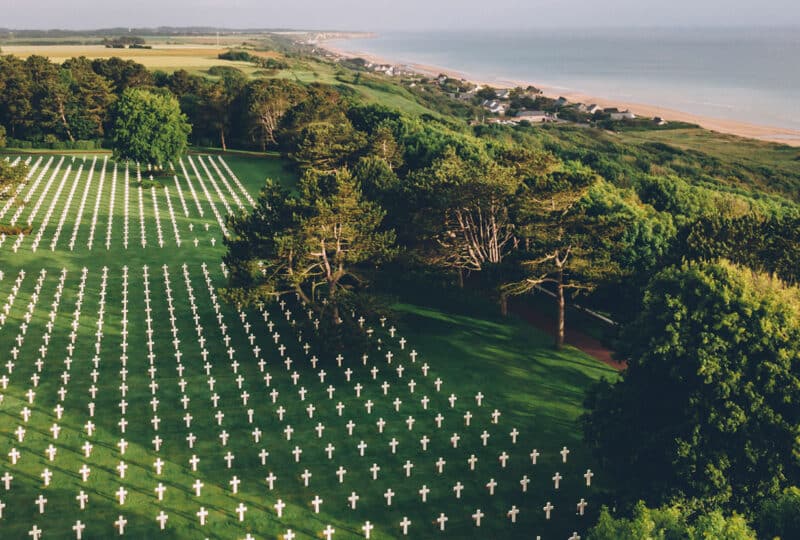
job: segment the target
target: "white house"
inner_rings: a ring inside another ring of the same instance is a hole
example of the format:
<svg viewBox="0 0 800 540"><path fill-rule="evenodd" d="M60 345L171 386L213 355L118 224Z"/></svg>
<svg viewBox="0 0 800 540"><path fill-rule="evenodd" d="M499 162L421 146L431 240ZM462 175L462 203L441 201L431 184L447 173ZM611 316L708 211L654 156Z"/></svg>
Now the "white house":
<svg viewBox="0 0 800 540"><path fill-rule="evenodd" d="M520 121L524 120L533 123L541 123L551 121L553 121L555 118L549 113L542 111L520 110L516 115L516 119Z"/></svg>
<svg viewBox="0 0 800 540"><path fill-rule="evenodd" d="M507 109L506 105L502 103L497 100L488 100L483 103L484 108L488 109L492 113L500 115L504 115Z"/></svg>
<svg viewBox="0 0 800 540"><path fill-rule="evenodd" d="M579 106L579 110L586 113L594 115L596 112L603 111L601 110L603 109L596 104L585 105L587 104L582 104Z"/></svg>
<svg viewBox="0 0 800 540"><path fill-rule="evenodd" d="M610 116L610 119L615 121L622 120L631 120L636 118L636 115L629 110L620 111L616 109L606 109Z"/></svg>

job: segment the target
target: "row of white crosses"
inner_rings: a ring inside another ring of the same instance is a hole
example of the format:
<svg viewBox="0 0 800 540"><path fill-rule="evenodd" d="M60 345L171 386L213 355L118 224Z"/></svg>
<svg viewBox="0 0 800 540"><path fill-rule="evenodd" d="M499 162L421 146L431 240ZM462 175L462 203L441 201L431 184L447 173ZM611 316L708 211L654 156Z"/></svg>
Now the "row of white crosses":
<svg viewBox="0 0 800 540"><path fill-rule="evenodd" d="M246 207L242 203L235 190L231 186L225 176L221 171L211 156L207 156L208 161L212 167L230 195L240 210L246 210Z"/></svg>
<svg viewBox="0 0 800 540"><path fill-rule="evenodd" d="M108 156L104 156L103 162L98 185L96 198L95 199L93 215L91 220L90 227L89 236L87 240L87 248L91 251L94 241L95 231L96 229L100 206L105 180Z"/></svg>
<svg viewBox="0 0 800 540"><path fill-rule="evenodd" d="M12 375L15 364L20 358L20 352L26 337L28 328L32 320L34 311L39 300L42 287L47 273L45 269L42 269L34 287L34 291L31 296L25 312L23 316L23 321L20 325L19 330L16 336L10 353L10 357L5 365L8 375Z"/></svg>
<svg viewBox="0 0 800 540"><path fill-rule="evenodd" d="M89 193L92 185L97 157L95 156L92 161L84 188L79 205L73 228L72 234L68 245L70 250L73 251L74 249L85 208Z"/></svg>
<svg viewBox="0 0 800 540"><path fill-rule="evenodd" d="M224 236L228 237L228 232L223 219L216 207L210 194L197 169L190 155L188 156L188 160L191 167L195 174L195 176L217 221ZM187 182L191 183L191 181L181 158L180 164Z"/></svg>
<svg viewBox="0 0 800 540"><path fill-rule="evenodd" d="M505 468L506 463L510 456L504 452L498 457L502 467ZM509 513L509 518L515 522L519 509L513 506ZM490 493L494 495L494 490L497 484L492 478L486 486ZM527 486L530 481L526 475L520 482L523 492L527 491ZM559 472L553 476L554 487L558 489L560 481L562 477ZM459 482L453 488L456 493L456 497L459 498L464 487ZM543 509L548 520L553 506L548 502ZM583 499L577 505L580 515L583 515L586 504ZM565 446L561 453L563 462L566 462L569 451ZM413 464L407 461L405 466L406 470L406 476L410 476L410 471L413 467ZM468 461L470 465L471 470L474 470L474 465L477 460L473 454ZM479 525L482 515L479 510L473 517L476 521L476 525ZM515 443L519 432L515 429L511 431L512 442ZM459 438L456 433L450 440L455 448L458 443ZM530 456L534 465L539 454L535 449ZM588 485L590 485L592 474L590 470L584 476ZM387 502L390 503L393 493L391 489L386 491ZM440 458L436 464L441 474L444 461ZM493 423L497 423L499 416L499 411L495 411L492 416L493 418ZM464 418L468 426L472 415L468 411ZM424 499L429 491L424 488L419 492ZM449 399L452 408L456 397L452 393ZM391 442L393 454L397 443L394 438ZM482 438L485 446L488 433L484 431ZM391 352L386 354L388 362L391 363ZM440 525L443 527L447 520L445 515ZM476 398L479 405L482 398L480 394ZM382 418L379 422L379 428L382 433ZM405 340L401 338L401 347L403 349ZM411 418L409 418L409 430L412 429ZM441 415L437 415L437 422L440 424ZM376 477L378 468L373 473L373 477ZM285 311L288 320L290 313ZM439 380L437 380L437 389L440 384ZM392 337L395 329L391 329ZM359 321L363 325L363 318ZM395 400L396 407L399 400ZM385 385L384 388L384 396L386 392ZM309 319L311 314L309 311ZM367 406L371 402L367 402ZM284 303L281 303L282 308ZM355 494L352 495L357 498ZM373 373L373 379L375 378ZM388 383L384 382L384 385Z"/></svg>
<svg viewBox="0 0 800 540"><path fill-rule="evenodd" d="M189 218L189 213L185 198L179 181L177 175L173 175L173 179L175 186L181 205L183 211L184 217Z"/></svg>
<svg viewBox="0 0 800 540"><path fill-rule="evenodd" d="M221 310L207 266L203 263L202 268L208 289L217 317L217 321L226 343L230 340ZM244 377L238 373L239 364L234 358L235 351L229 346L227 353L233 371L238 374L236 380L237 386L241 391L244 381ZM250 333L252 326L246 322L246 315L239 310L240 319L251 344L255 342L255 335ZM279 498L274 505L277 516L281 518L287 505ZM269 489L273 491L277 478L271 470L265 480ZM336 530L329 524L320 532L325 538L331 539ZM316 494L310 503L318 514L323 500ZM241 481L235 475L230 482L233 494L237 494ZM248 510L241 502L235 510L240 521L244 520L244 513ZM266 465L266 459L270 454L262 447L258 455L261 461L262 465ZM259 443L263 434L257 426L252 433L255 443ZM288 540L295 539L295 533L290 529L284 533L283 538ZM229 469L235 457L232 453L228 452L225 457ZM296 446L292 453L298 462L303 450ZM311 474L307 469L301 477L307 487ZM245 407L248 403L249 394L245 390L240 396ZM253 424L254 409L247 409L248 423ZM197 514L203 525L205 520L204 507ZM209 379L210 386L216 383L213 379ZM264 363L262 359L260 364L263 370ZM184 264L184 272L188 271Z"/></svg>
<svg viewBox="0 0 800 540"><path fill-rule="evenodd" d="M210 281L210 277L206 272L205 266L204 268L204 272L206 276L207 283L209 287L209 291L212 296L215 306L215 310L219 316L220 307L216 300L213 290L213 287ZM221 318L217 320L220 325L223 336L228 337L225 329L223 329L223 324ZM391 504L391 499L393 496L391 489L387 491L387 502ZM238 486L238 482L235 482L236 478L234 477L231 484L235 491ZM315 498L317 509L322 502L322 500L317 496ZM149 295L149 286L145 286L146 295L150 296ZM511 513L512 519L515 519L517 513ZM244 314L240 313L240 316L242 317L242 321L244 324ZM162 511L159 515L159 517L166 516ZM233 354L229 352L230 356L230 359L233 360ZM190 291L190 299L192 299L193 304L193 296ZM245 328L246 332L250 332L249 328ZM391 359L387 359L387 363L391 363ZM177 353L177 345L175 345L176 351ZM195 306L195 315L197 314ZM285 315L288 309L284 311ZM342 474L346 474L346 471L342 473ZM168 291L168 298L170 294ZM289 316L287 313L287 320ZM306 354L309 354L307 350ZM243 396L243 400L245 399ZM314 504L312 501L312 505ZM262 370L263 372L263 367Z"/></svg>
<svg viewBox="0 0 800 540"><path fill-rule="evenodd" d="M46 200L50 208L33 242L33 251L39 247L54 209L59 204L62 191L69 185L69 194L63 206L58 227L50 243L50 250L55 249L81 183L83 188L69 244L70 250L74 250L80 225L88 203L89 193L95 193L90 229L86 245L88 249L93 249L101 204L104 195L108 157L104 157L97 185L92 190L97 156L92 157L91 167L87 165L85 156L73 181L68 182L74 167L69 163L66 172L62 174L62 167L68 158L61 156L55 166L50 167L55 158L51 156L40 170L34 183L23 182L17 189L22 191L23 186L29 185L30 189L23 200L26 204L35 194L39 197L27 216L28 225L32 226ZM203 168L201 172L190 157L189 162L224 235L228 234L224 217L217 209L206 183L210 183L228 213L234 213L222 189L227 191L239 208L244 208L244 204L222 170L211 157L207 157L211 170L201 156L197 158ZM112 239L118 168L115 164L111 173L105 240L106 249L110 249ZM124 190L124 204L123 243L127 249L128 242L130 190L128 165L126 163ZM137 175L139 182L139 212L142 246L146 247L146 229L144 219L144 196L141 184L141 171L137 165ZM181 161L184 177L191 191L200 216L203 217L203 209L187 170ZM160 217L156 192L152 192L157 231L159 235L159 244L163 247L164 240L160 225ZM184 214L188 217L188 209L178 177L173 176ZM253 200L226 164L219 160L251 203ZM178 246L181 240L173 208L170 215ZM25 204L20 204L11 220L13 226L25 210ZM25 240L25 235L19 234L13 246L15 253ZM0 211L0 218L15 203L12 198ZM29 180L42 162L41 157L27 175ZM89 169L86 182L81 181L84 165ZM169 210L172 206L169 192L165 190ZM6 241L3 235L0 239L0 247ZM223 183L223 188L218 185L215 176ZM44 180L43 189L37 190ZM212 245L216 245L216 240L212 238Z"/></svg>
<svg viewBox="0 0 800 540"><path fill-rule="evenodd" d="M158 201L157 192L155 186L151 186L151 193L157 233L157 236L159 247L163 248L164 244L163 234L161 225L160 214L158 207ZM151 180L152 182L152 175Z"/></svg>
<svg viewBox="0 0 800 540"><path fill-rule="evenodd" d="M23 202L27 203L31 200L39 185L46 175L55 160L55 155L48 160L45 166L40 172L35 181L30 185L27 193L23 197ZM62 156L58 163L63 161L64 157Z"/></svg>
<svg viewBox="0 0 800 540"><path fill-rule="evenodd" d="M129 164L126 160L124 177L123 198L123 247L128 250L129 240L129 228L130 214L129 210L130 198L130 168Z"/></svg>
<svg viewBox="0 0 800 540"><path fill-rule="evenodd" d="M224 160L222 156L217 156L220 163L227 172L234 182L239 188L252 207L256 206L256 202L253 198L245 188L239 179Z"/></svg>
<svg viewBox="0 0 800 540"><path fill-rule="evenodd" d="M17 207L10 220L11 226L15 225L22 214L33 193L48 172L55 158L51 156L47 163L42 167L33 183L29 181L35 169L32 169L28 178L25 183L19 185L14 198L10 198L3 210L3 216L8 210L11 205L17 203L17 200L22 193L25 187L29 187L28 192L22 196L22 202Z"/></svg>
<svg viewBox="0 0 800 540"><path fill-rule="evenodd" d="M140 241L142 248L146 248L147 242L144 208L144 199L143 188L141 183L140 172L141 171L137 170L137 176L139 177L139 181L137 185L138 195L138 208L140 227Z"/></svg>
<svg viewBox="0 0 800 540"><path fill-rule="evenodd" d="M169 193L169 189L165 184L164 188L164 192L167 203L168 211L172 225L176 244L179 248L181 244L180 234L174 211L173 205Z"/></svg>
<svg viewBox="0 0 800 540"><path fill-rule="evenodd" d="M182 170L184 178L188 186L196 207L200 217L204 217L204 212L196 191L189 177L188 173L182 160L180 160L179 164ZM175 178L176 185L181 186L178 182L177 175Z"/></svg>
<svg viewBox="0 0 800 540"><path fill-rule="evenodd" d="M44 187L32 209L27 219L27 225L32 226L34 220L39 210L44 202L49 191L55 180L58 176L61 169L61 166L65 159L63 156L49 177Z"/></svg>
<svg viewBox="0 0 800 540"><path fill-rule="evenodd" d="M14 193L9 195L5 203L1 209L0 207L0 219L2 219L11 207L16 203L19 196L22 192L24 188L30 180L31 177L35 174L43 159L44 158L40 156L36 162L30 167L31 158L26 159L24 163L30 166L25 179L16 186ZM51 156L47 166L52 162L53 158ZM19 164L19 157L15 162L15 164Z"/></svg>
<svg viewBox="0 0 800 540"><path fill-rule="evenodd" d="M32 251L36 251L54 211L55 207L66 184L72 169L72 165L69 165L64 173L55 193L52 197L50 203L44 216L41 224L33 240ZM82 172L82 165L80 169Z"/></svg>
<svg viewBox="0 0 800 540"><path fill-rule="evenodd" d="M4 326L17 297L22 283L27 273L22 268L19 272L17 277L14 282L7 298L0 311L0 329Z"/></svg>
<svg viewBox="0 0 800 540"><path fill-rule="evenodd" d="M319 512L319 507L323 501L316 495L311 505L315 507L315 512ZM387 505L391 505L394 493L390 488L384 495L387 501ZM306 487L312 474L307 470L301 476ZM343 480L343 476L348 472L341 467L336 471L341 483ZM349 499L351 507L355 507L358 497L354 492ZM414 465L408 461L404 467L407 476L410 476L410 472ZM296 461L299 461L302 451L299 447L295 447L294 453ZM287 426L285 432L287 438L289 441L294 430L289 426ZM373 475L373 479L377 479L377 473L381 468L374 464L372 469ZM308 409L309 419L313 414L314 408L313 404L309 404ZM351 420L347 425L349 434L352 436L352 429L354 425ZM319 423L315 429L319 431L317 435L321 437L321 431L325 428ZM397 442L394 438L390 445L394 454L396 448ZM366 446L362 441L359 446L362 457ZM331 458L333 449L331 444L327 448L329 460ZM299 375L298 375L295 372L292 377L296 386ZM428 491L423 485L422 496L424 500ZM273 479L271 474L267 479L271 489ZM290 369L291 359L286 358L287 369ZM291 314L288 310L283 311L289 320ZM305 388L300 388L301 400L304 400L303 392ZM279 349L282 355L285 348L282 344ZM277 396L277 392L273 391L273 403ZM240 312L240 317L244 323L245 315ZM258 363L263 372L263 360ZM439 462L440 472L443 464L440 458ZM340 402L341 409L337 407L340 415L343 407ZM278 410L278 414L282 416L282 407ZM357 385L356 391L360 393L360 385ZM254 349L254 354L258 356L258 351ZM379 428L382 433L382 428L379 420ZM245 326L245 332L250 331ZM275 337L277 343L279 336ZM316 363L312 360L313 365L316 366ZM270 331L272 331L272 327L270 323ZM490 484L492 491L494 486ZM309 354L307 347L306 354ZM268 373L266 377L270 377ZM285 305L282 302L282 307Z"/></svg>
<svg viewBox="0 0 800 540"><path fill-rule="evenodd" d="M38 384L39 375L42 371L47 350L54 323L59 306L67 273L66 269L62 269L61 275L50 313L46 332L42 337L43 344L40 348L40 356L35 363L38 371L31 378L35 388ZM14 478L7 470L1 479L7 492L11 489ZM20 424L14 432L17 442L22 443L27 430ZM25 404L20 412L23 423L27 423L33 413ZM12 448L8 455L14 466L22 455L16 448ZM42 512L47 501L41 493L35 502ZM49 470L45 469L41 475L48 486L52 475ZM25 395L31 405L36 395L32 388ZM55 448L50 444L47 453L52 461L55 456ZM8 378L5 374L0 380L4 390L7 386ZM40 280L37 284L38 290L36 294L40 293L44 275L40 273ZM10 375L13 371L12 362L7 367ZM0 501L0 513L6 505ZM60 411L56 413L60 415Z"/></svg>
<svg viewBox="0 0 800 540"><path fill-rule="evenodd" d="M33 412L27 407L34 404L38 385L45 363L49 341L53 330L67 273L63 268L46 327L47 329L42 339L43 343L39 350L40 356L34 364L38 370L29 378L34 386L25 393L26 403L20 411L23 423L27 424L31 417ZM56 421L48 430L51 434L54 441L57 441L62 430L58 422L63 417L64 409L62 405L67 393L66 386L70 379L69 371L72 363L72 357L80 312L88 271L85 267L83 270L76 303L76 308L70 337L71 341L67 348L68 356L64 362L66 368L62 373L60 377L63 383L58 392L59 402L54 409ZM47 488L55 475L46 465L40 476L43 482L43 489ZM34 502L40 514L44 514L48 500L41 492ZM57 449L51 442L45 450L45 455L50 462L56 461ZM2 478L6 491L10 491L12 487L13 476L6 471ZM22 458L22 453L13 448L8 455L13 466ZM26 431L21 424L14 432L17 442L23 443ZM29 534L33 536L42 532L35 524ZM104 296L105 278L101 290L101 297ZM38 286L43 280L44 276L42 272ZM34 289L37 295L39 290Z"/></svg>
<svg viewBox="0 0 800 540"><path fill-rule="evenodd" d="M113 226L113 219L115 202L118 168L116 162L113 168L108 210L108 214L106 236L106 241L105 245L107 250L111 249L112 234Z"/></svg>
<svg viewBox="0 0 800 540"><path fill-rule="evenodd" d="M64 205L58 222L50 243L50 250L54 251L59 239L74 198L78 186L80 182L78 181L82 174L85 162L81 164L73 182L67 197L66 203ZM44 231L45 225L43 225L40 231Z"/></svg>
<svg viewBox="0 0 800 540"><path fill-rule="evenodd" d="M209 182L219 198L223 205L226 211L226 215L232 215L233 213L232 209L227 200L224 194L219 187L215 180L213 176L210 172L203 159L202 156L198 156L197 159L203 169L205 173L205 179ZM195 171L198 169L194 169Z"/></svg>

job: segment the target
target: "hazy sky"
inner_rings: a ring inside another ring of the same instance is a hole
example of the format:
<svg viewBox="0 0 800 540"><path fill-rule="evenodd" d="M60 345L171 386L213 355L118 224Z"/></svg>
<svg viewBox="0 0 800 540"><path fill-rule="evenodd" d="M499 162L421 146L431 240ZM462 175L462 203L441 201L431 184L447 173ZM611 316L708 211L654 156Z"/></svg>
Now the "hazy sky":
<svg viewBox="0 0 800 540"><path fill-rule="evenodd" d="M477 28L580 26L691 26L800 25L800 0L603 0L0 0L0 27L25 28L59 28L82 29L116 26L184 26L197 25L235 28L250 27L279 27L354 30Z"/></svg>

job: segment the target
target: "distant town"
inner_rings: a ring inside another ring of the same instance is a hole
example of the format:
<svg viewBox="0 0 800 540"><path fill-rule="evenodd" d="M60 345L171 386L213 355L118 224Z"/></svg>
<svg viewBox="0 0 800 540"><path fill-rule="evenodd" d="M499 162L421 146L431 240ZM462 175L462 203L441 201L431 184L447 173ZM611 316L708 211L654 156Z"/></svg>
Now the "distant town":
<svg viewBox="0 0 800 540"><path fill-rule="evenodd" d="M343 38L337 34L315 34L306 39L305 44L314 46L314 53L330 60L362 71L401 79L405 86L417 92L428 92L437 91L465 104L479 107L482 113L473 120L472 124L481 123L511 125L524 123L531 124L558 123L592 124L636 121L650 125L665 126L668 122L661 117L649 118L640 118L630 109L602 107L594 103L574 103L563 97L554 98L545 96L541 90L533 86L509 88L497 88L444 74L439 74L433 77L416 66L379 62L340 53L325 47L325 40Z"/></svg>

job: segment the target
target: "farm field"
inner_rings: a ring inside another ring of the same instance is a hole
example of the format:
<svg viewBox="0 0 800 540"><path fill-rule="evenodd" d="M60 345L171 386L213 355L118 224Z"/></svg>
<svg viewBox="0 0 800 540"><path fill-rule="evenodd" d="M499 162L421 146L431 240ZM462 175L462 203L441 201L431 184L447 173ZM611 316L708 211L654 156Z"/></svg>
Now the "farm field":
<svg viewBox="0 0 800 540"><path fill-rule="evenodd" d="M242 43L242 38L231 44L211 45L213 37L205 37L202 42L164 43L156 41L147 41L154 49L125 49L107 48L102 45L2 45L3 54L11 54L24 59L32 55L40 55L59 63L70 58L84 56L90 59L116 57L137 62L152 70L171 72L183 69L192 74L211 77L208 73L209 68L216 66L234 67L250 77L285 78L305 83L321 83L346 86L359 94L369 103L377 103L396 108L404 112L414 114L439 114L417 102L415 98L403 88L386 85L384 89L355 84L342 83L336 79L335 66L309 59L300 61L292 60L290 69L275 71L271 73L250 63L218 59L218 55ZM281 58L281 54L273 51L248 51L255 56Z"/></svg>
<svg viewBox="0 0 800 540"><path fill-rule="evenodd" d="M228 62L219 60L217 56L229 48L206 45L172 45L160 44L151 49L109 49L102 45L3 45L3 54L10 54L23 58L33 55L48 57L51 61L60 63L70 58L83 56L90 59L106 58L114 56L144 64L148 69L171 72L180 69L191 71L204 70L216 65L225 64L245 70L254 70L253 66L245 62Z"/></svg>
<svg viewBox="0 0 800 540"><path fill-rule="evenodd" d="M213 538L397 538L406 535L413 538L523 538L564 539L583 534L594 519L605 486L581 442L577 420L586 386L614 371L573 349L553 352L550 338L518 320L412 304L395 305L395 320L363 320L374 347L370 351L311 348L294 322L308 314L293 298L244 310L222 303L217 294L228 271L222 263L225 215L251 209L265 176L290 184L294 179L279 160L227 155L190 155L177 164L178 175L153 182L146 167L114 162L108 155L8 155L9 160L28 160L32 172L11 203L0 201L0 226L31 226L30 235L3 237L0 248L0 537L5 538Z"/></svg>

